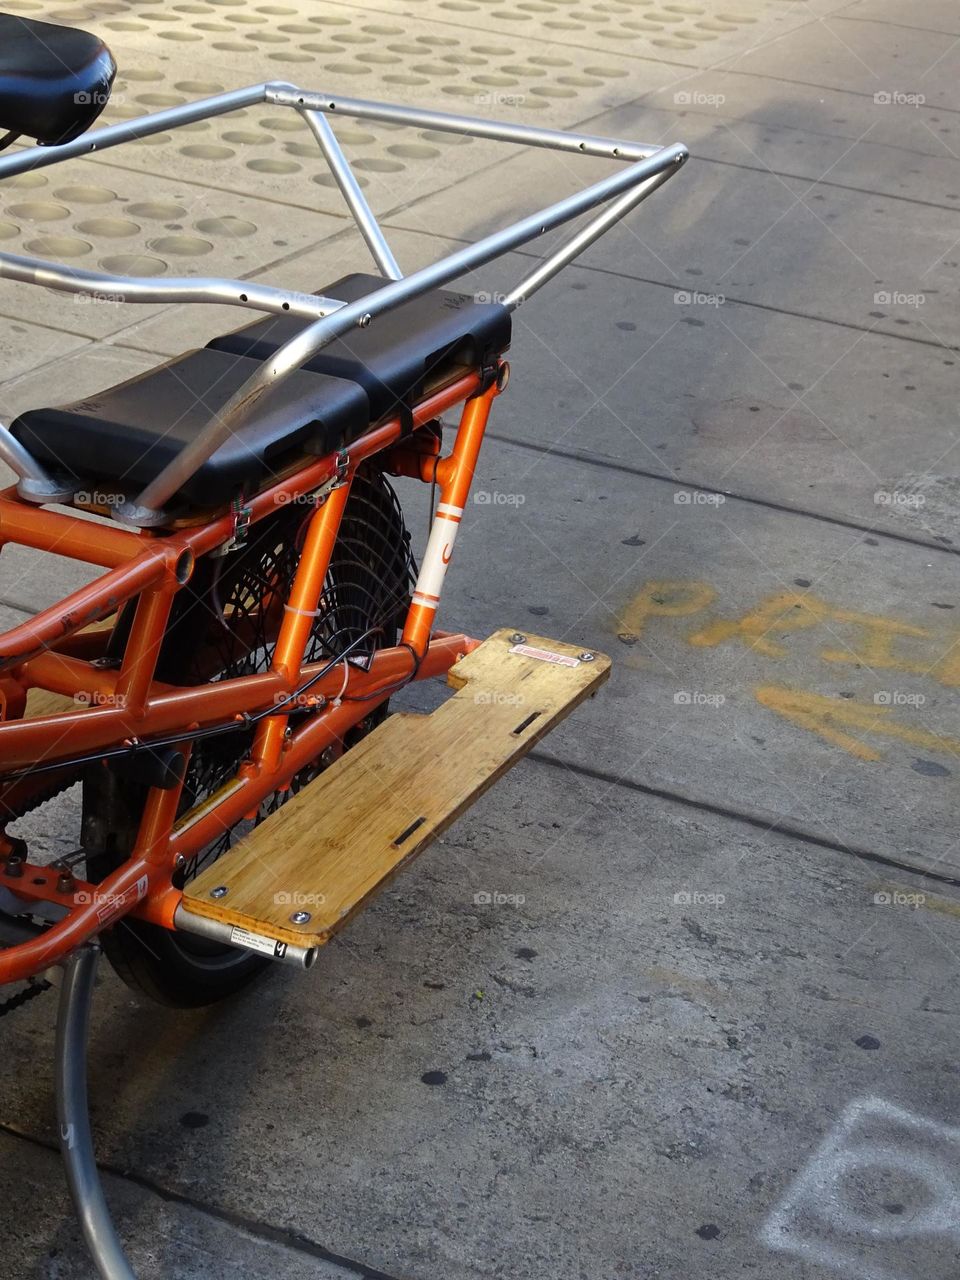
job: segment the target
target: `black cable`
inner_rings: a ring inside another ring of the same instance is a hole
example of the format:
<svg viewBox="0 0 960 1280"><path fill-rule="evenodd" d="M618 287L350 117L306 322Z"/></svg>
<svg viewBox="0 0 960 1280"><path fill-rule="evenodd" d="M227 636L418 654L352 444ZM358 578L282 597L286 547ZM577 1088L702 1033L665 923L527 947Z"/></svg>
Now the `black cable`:
<svg viewBox="0 0 960 1280"><path fill-rule="evenodd" d="M346 695L342 701L362 702L371 701L382 697L385 693L388 697L417 678L422 661L422 657L410 643L401 641L397 647L409 649L414 661L413 668L410 675L387 686L366 695Z"/></svg>
<svg viewBox="0 0 960 1280"><path fill-rule="evenodd" d="M220 725L185 732L143 742L136 740L129 746L108 749L65 760L36 765L0 776L0 783L34 776L39 773L77 768L96 761L131 757L142 751L150 751L188 741L194 742L226 733L247 730L269 716L283 713L283 708L294 701L347 658L370 635L383 629L375 625L357 637L347 648L280 703L253 714L241 713L240 718Z"/></svg>

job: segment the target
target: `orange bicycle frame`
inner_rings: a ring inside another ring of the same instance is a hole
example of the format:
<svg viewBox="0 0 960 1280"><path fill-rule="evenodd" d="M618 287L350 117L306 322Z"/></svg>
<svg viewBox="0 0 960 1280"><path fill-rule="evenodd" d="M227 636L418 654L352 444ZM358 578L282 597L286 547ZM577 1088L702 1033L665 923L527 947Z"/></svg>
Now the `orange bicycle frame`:
<svg viewBox="0 0 960 1280"><path fill-rule="evenodd" d="M0 768L0 813L17 796L39 791L51 772L69 773L84 762L146 752L174 736L182 762L179 783L150 787L136 840L125 863L96 886L75 878L70 871L26 863L6 836L0 884L25 910L41 902L66 910L64 917L36 938L0 951L0 985L31 976L53 964L128 913L170 929L182 894L171 883L176 869L245 817L363 719L400 684L443 674L476 643L465 636L440 634L433 627L441 589L493 400L504 383L505 364L496 382L485 388L477 371L466 374L425 398L413 411L413 434L402 440L399 418L373 427L346 451L313 461L250 499L250 523L258 522L285 503L317 499L267 672L197 686L175 687L154 680L157 660L174 596L189 582L196 558L223 546L232 537L236 523L229 513L172 533L132 532L27 504L12 489L0 494L0 544L16 543L105 568L108 572L0 637ZM374 454L384 454L385 470L439 484L440 500L399 645L376 652L364 670L340 658L334 664L304 663L306 648L356 467ZM250 753L233 780L192 811L179 816L182 779L192 734L241 723L261 712ZM110 633L85 630L136 599L132 626L118 670L97 666L98 650ZM34 689L74 697L78 709L24 718L25 694ZM441 457L437 433L417 431L462 401L463 409L452 451ZM310 681L308 720L291 729L290 712L304 709L296 691Z"/></svg>

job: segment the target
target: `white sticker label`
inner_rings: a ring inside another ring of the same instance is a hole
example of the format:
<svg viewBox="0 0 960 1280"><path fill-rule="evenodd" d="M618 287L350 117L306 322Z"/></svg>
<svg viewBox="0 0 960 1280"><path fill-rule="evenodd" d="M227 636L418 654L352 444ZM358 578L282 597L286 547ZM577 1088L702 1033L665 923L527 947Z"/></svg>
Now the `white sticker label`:
<svg viewBox="0 0 960 1280"><path fill-rule="evenodd" d="M231 943L281 960L285 956L287 949L287 944L278 940L251 932L241 927L235 926L231 929Z"/></svg>
<svg viewBox="0 0 960 1280"><path fill-rule="evenodd" d="M509 653L514 654L569 667L576 667L580 665L580 659L566 655L524 644L515 644L509 649Z"/></svg>

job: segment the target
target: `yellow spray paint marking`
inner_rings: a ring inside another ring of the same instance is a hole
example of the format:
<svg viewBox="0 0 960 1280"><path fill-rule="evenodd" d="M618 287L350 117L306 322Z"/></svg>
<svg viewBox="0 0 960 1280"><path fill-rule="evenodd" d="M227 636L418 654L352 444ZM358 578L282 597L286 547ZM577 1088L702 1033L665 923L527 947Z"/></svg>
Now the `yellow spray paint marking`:
<svg viewBox="0 0 960 1280"><path fill-rule="evenodd" d="M892 669L907 673L924 675L931 672L930 661L912 659L892 653L892 643L896 636L927 638L932 634L924 628L889 618L837 609L829 617L838 623L850 623L863 629L866 634L859 638L856 647L845 649L824 649L819 656L826 661L859 664L874 668Z"/></svg>
<svg viewBox="0 0 960 1280"><path fill-rule="evenodd" d="M948 899L925 890L919 892L907 885L893 882L881 882L876 887L874 902L879 905L881 899L887 899L883 905L900 906L910 909L921 909L948 916L960 920L960 902Z"/></svg>
<svg viewBox="0 0 960 1280"><path fill-rule="evenodd" d="M893 640L899 636L927 638L930 634L926 629L893 619L840 608L808 593L783 592L766 598L741 618L716 620L689 636L688 642L695 647L713 647L727 640L739 638L749 647L769 657L786 657L787 648L772 638L772 634L805 630L824 624L853 625L865 632L850 648L831 648L823 650L819 656L826 661L861 665L916 674L930 674L932 662L898 656L892 650ZM960 656L958 656L958 677L960 677Z"/></svg>
<svg viewBox="0 0 960 1280"><path fill-rule="evenodd" d="M960 904L941 897L925 893L922 900L918 905L923 909L955 918L960 918Z"/></svg>
<svg viewBox="0 0 960 1280"><path fill-rule="evenodd" d="M782 660L790 651L782 641L792 633L820 628L825 639L833 634L835 645L822 648L816 656L823 662L858 665L871 670L889 670L932 678L949 687L960 686L960 632L952 642L925 627L894 618L843 608L804 590L770 594L739 618L714 618L686 636L690 646L710 648L735 640L765 657ZM896 739L919 748L960 757L960 741L897 721L889 706L857 703L775 685L761 685L754 691L760 704L863 761L880 761L882 752L863 739L870 735ZM702 581L660 580L647 582L623 613L621 638L630 643L644 631L650 618L686 618L706 610L718 598L716 589ZM834 633L840 627L857 629L851 641ZM913 642L914 654L894 651L897 645Z"/></svg>
<svg viewBox="0 0 960 1280"><path fill-rule="evenodd" d="M948 687L955 687L960 685L960 636L957 636L949 648L936 663L929 673L942 684Z"/></svg>
<svg viewBox="0 0 960 1280"><path fill-rule="evenodd" d="M814 732L827 741L863 761L881 760L881 754L861 739L863 734L896 738L915 746L960 757L960 741L925 730L904 725L892 717L891 708L836 699L801 690L793 690L777 685L761 685L754 690L758 702L795 725ZM847 730L859 732L857 736Z"/></svg>
<svg viewBox="0 0 960 1280"><path fill-rule="evenodd" d="M639 637L642 633L649 617L678 617L689 616L705 609L716 598L716 590L708 584L694 581L655 580L648 581L626 609L622 620L624 633Z"/></svg>
<svg viewBox="0 0 960 1280"><path fill-rule="evenodd" d="M739 619L722 619L711 623L688 637L688 643L698 647L714 647L728 640L738 638L759 652L774 657L784 657L787 652L785 647L769 638L768 633L808 629L821 623L827 615L826 611L829 607L815 597L802 593L785 592L768 597L752 610Z"/></svg>

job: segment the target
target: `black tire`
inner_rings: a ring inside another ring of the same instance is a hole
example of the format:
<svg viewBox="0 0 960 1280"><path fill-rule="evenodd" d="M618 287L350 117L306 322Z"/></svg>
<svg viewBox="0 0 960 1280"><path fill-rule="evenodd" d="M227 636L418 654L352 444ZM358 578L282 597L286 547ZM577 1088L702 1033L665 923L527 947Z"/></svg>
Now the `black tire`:
<svg viewBox="0 0 960 1280"><path fill-rule="evenodd" d="M157 679L186 686L265 670L269 666L278 624L299 557L299 543L312 510L295 504L251 527L247 545L225 557L199 560L190 584L178 593L158 663ZM378 470L360 468L348 500L306 657L309 662L336 657L372 627L378 629L351 652L357 657L396 643L408 601L414 568L401 510L391 486ZM165 1005L187 1008L212 1004L242 989L270 964L270 960L182 932L172 932L140 921L122 920L103 935L103 947L115 971L128 985ZM86 770L83 786L83 839L89 880L99 881L125 859L135 838L147 788L124 770L99 764ZM250 746L251 730L207 737L195 745L185 781L182 808L185 812L233 776ZM327 762L322 758L297 775L288 791L270 796L262 803L255 822L241 822L189 863L175 882L181 886L320 772ZM348 748L386 716L385 702L350 733L343 746Z"/></svg>

